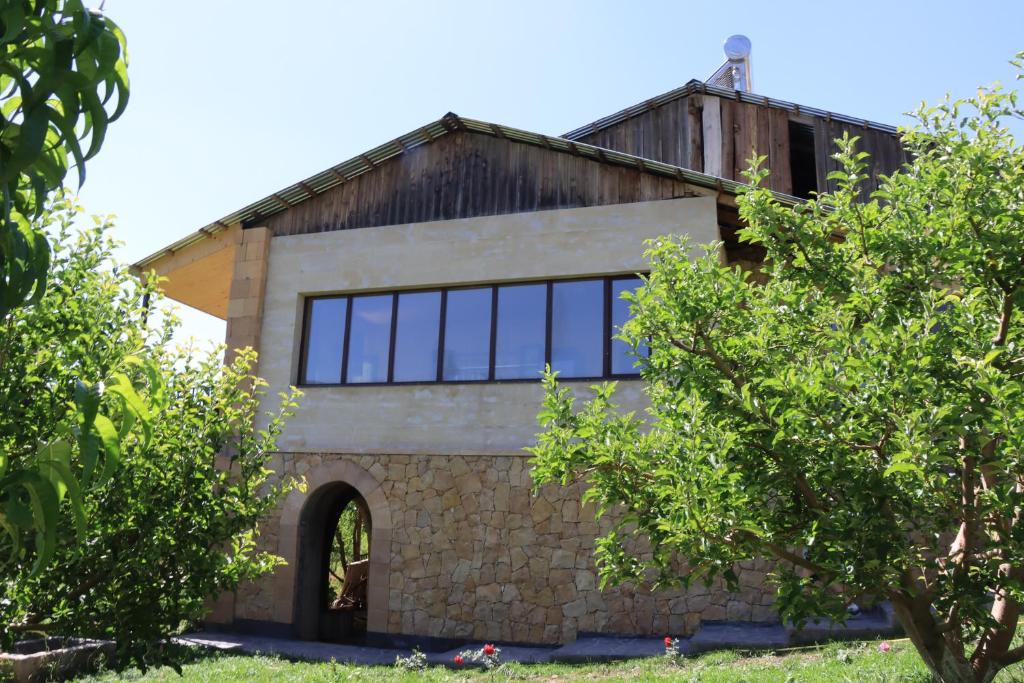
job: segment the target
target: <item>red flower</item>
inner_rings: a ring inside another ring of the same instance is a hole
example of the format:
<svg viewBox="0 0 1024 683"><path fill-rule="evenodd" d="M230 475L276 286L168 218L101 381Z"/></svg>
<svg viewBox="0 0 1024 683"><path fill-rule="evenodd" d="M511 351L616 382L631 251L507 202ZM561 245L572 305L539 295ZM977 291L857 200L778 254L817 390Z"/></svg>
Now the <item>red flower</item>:
<svg viewBox="0 0 1024 683"><path fill-rule="evenodd" d="M462 656L458 655L457 654L454 658L454 663L461 666L464 662Z"/></svg>
<svg viewBox="0 0 1024 683"><path fill-rule="evenodd" d="M488 656L494 655L495 649L492 644L485 644L483 648L483 653Z"/></svg>
<svg viewBox="0 0 1024 683"><path fill-rule="evenodd" d="M878 646L880 651L884 653L889 652L891 648L891 645L887 642L883 641Z"/></svg>
<svg viewBox="0 0 1024 683"><path fill-rule="evenodd" d="M664 643L666 648L671 648L673 645L673 638L670 636L666 636L664 639Z"/></svg>

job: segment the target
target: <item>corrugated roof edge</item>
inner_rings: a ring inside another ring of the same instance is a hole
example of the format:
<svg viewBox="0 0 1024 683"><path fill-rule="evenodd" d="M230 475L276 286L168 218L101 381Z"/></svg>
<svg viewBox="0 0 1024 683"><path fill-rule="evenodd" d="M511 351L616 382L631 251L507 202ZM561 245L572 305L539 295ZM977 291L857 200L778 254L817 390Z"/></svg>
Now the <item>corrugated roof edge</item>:
<svg viewBox="0 0 1024 683"><path fill-rule="evenodd" d="M795 113L856 125L892 134L897 134L897 127L891 125L853 117L755 94L712 85L693 79L681 87L654 97L566 133L562 137L573 140L586 136L682 97L698 94L708 94L752 104L781 109Z"/></svg>
<svg viewBox="0 0 1024 683"><path fill-rule="evenodd" d="M704 174L680 167L558 137L553 137L487 122L461 117L449 112L442 118L267 196L201 228L195 232L132 264L131 268L137 273L163 256L174 252L238 223L251 223L285 211L330 189L372 170L385 161L458 130L493 136L587 158L598 162L634 168L640 171L735 195L745 186L741 183ZM776 192L776 197L789 205L803 200Z"/></svg>

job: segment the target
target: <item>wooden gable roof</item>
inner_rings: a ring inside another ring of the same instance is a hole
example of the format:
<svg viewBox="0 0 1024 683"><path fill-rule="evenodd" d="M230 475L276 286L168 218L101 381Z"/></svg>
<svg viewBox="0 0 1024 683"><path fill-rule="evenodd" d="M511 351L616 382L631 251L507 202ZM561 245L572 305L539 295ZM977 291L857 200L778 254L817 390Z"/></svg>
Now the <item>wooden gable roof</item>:
<svg viewBox="0 0 1024 683"><path fill-rule="evenodd" d="M742 183L713 177L690 169L592 145L457 116L449 115L258 200L206 226L132 265L136 271L144 271L159 260L231 227L269 226L282 235L524 211L618 203L687 196L704 193L734 196L743 189ZM781 200L792 203L799 200L779 194Z"/></svg>
<svg viewBox="0 0 1024 683"><path fill-rule="evenodd" d="M263 223L277 236L390 225L656 200L718 193L714 190L679 178L516 141L512 139L462 129L385 162L373 171L323 192L320 196L269 217Z"/></svg>

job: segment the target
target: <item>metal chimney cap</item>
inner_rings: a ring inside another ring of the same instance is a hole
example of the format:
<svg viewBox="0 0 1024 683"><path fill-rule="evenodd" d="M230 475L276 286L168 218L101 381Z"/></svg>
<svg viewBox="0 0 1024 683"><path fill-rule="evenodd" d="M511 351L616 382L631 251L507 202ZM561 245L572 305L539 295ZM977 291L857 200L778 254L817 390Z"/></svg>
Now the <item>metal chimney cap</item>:
<svg viewBox="0 0 1024 683"><path fill-rule="evenodd" d="M737 61L745 59L750 55L751 49L751 40L745 36L740 34L736 34L731 36L725 40L723 48L727 58L731 61Z"/></svg>

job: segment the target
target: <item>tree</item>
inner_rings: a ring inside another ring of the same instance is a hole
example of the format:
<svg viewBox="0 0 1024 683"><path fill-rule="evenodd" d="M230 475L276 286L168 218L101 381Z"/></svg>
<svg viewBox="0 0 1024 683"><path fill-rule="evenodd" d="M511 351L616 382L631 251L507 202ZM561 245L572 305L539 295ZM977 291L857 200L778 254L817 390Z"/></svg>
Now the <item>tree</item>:
<svg viewBox="0 0 1024 683"><path fill-rule="evenodd" d="M0 0L0 319L10 333L20 308L40 302L45 291L50 264L50 248L41 218L50 194L62 187L70 167L77 169L79 186L85 181L86 163L102 147L108 124L120 116L128 101L126 38L113 21L77 0ZM48 406L38 406L54 423L39 426L52 440L5 441L0 456L0 531L12 545L13 553L0 559L4 570L34 561L37 571L55 550L62 502L67 499L78 531L84 529L84 513L78 493L82 487L110 476L119 462L120 441L134 428L147 429L148 411L143 384L132 386L123 382L125 368L108 367L107 374L87 375L74 368L56 368L55 376L39 378L40 394L18 396L20 403L0 402L0 410L7 418L24 413L24 403L49 399L45 388L59 376L78 387L61 415ZM115 424L106 412L113 400L123 418ZM8 362L8 349L0 346L0 369ZM62 336L79 327L72 319Z"/></svg>
<svg viewBox="0 0 1024 683"><path fill-rule="evenodd" d="M44 291L50 253L45 234L34 228L31 221L41 214L50 193L62 187L70 165L76 167L80 185L86 178L85 162L98 152L104 140L107 126L121 115L128 101L126 38L113 21L77 0L3 0L0 4L0 201L0 224L0 317L27 301L37 301Z"/></svg>
<svg viewBox="0 0 1024 683"><path fill-rule="evenodd" d="M159 327L153 326L145 300L158 298L155 278L143 284L112 262L107 220L75 238L70 231L76 207L62 202L42 218L57 232L50 286L37 304L14 312L11 325L0 329L0 348L6 349L6 363L0 375L0 395L11 408L0 415L1 444L53 440L55 427L74 393L76 375L109 377L114 369L126 367L126 375L113 375L123 386L147 382L152 412L145 430L127 431L119 444L119 464L107 477L78 492L83 510L78 543L72 527L57 527L56 552L37 573L24 563L0 580L1 646L25 636L68 635L113 639L117 642L120 666L134 661L144 666L165 660L169 655L160 642L204 616L206 600L272 569L280 561L256 546L257 523L273 509L292 483L277 480L268 465L283 419L294 406L295 393L282 396L281 409L260 432L253 425L265 383L248 375L254 352L243 351L230 366L223 366L219 350L204 355L172 346L170 339L178 323L171 317ZM124 424L117 404L109 406L113 423Z"/></svg>
<svg viewBox="0 0 1024 683"><path fill-rule="evenodd" d="M595 396L577 410L573 396L549 374L534 461L536 484L585 476L600 510L620 510L622 519L598 545L598 560L605 583L652 578L659 586L721 577L735 585L735 563L755 557L774 557L778 612L799 623L819 613L842 620L847 605L865 593L888 599L928 668L942 681L989 681L1005 666L1024 659L1024 647L1013 647L1024 588L1024 390L1024 150L1005 127L1008 120L1024 118L1015 94L997 88L916 112L919 125L902 136L913 160L864 202L860 192L867 163L854 138L839 140L837 190L790 208L757 184L766 174L755 166L740 204L745 239L766 247L765 284L719 261L717 244L691 263L685 238L663 237L649 245L650 276L631 300L634 317L621 334L635 348L647 343L651 353L639 360L650 406L645 416L621 414L613 403L614 385L597 386ZM647 555L625 550L633 534L651 541Z"/></svg>

